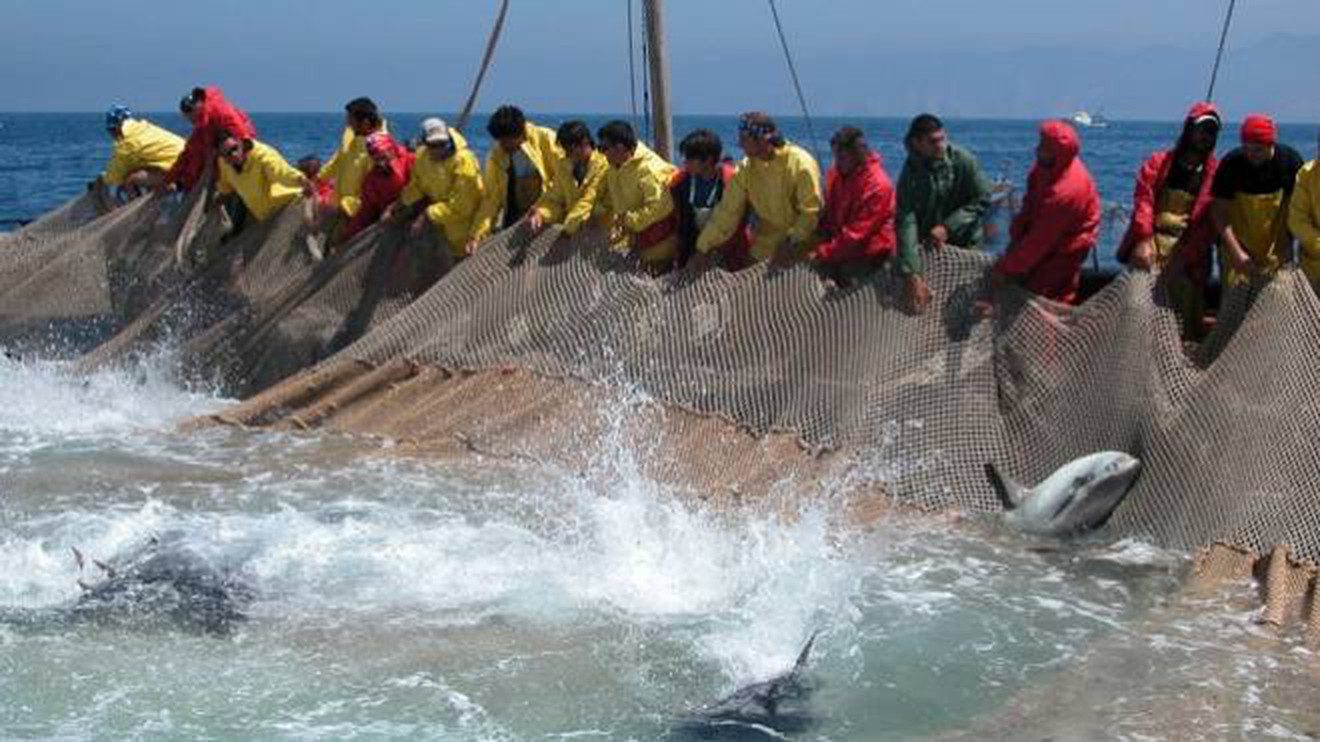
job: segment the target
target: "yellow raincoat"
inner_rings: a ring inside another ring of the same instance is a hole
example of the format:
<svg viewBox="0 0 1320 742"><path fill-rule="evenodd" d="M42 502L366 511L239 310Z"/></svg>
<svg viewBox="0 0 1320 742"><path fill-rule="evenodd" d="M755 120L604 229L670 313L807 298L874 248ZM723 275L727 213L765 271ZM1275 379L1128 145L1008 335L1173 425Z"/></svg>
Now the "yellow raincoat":
<svg viewBox="0 0 1320 742"><path fill-rule="evenodd" d="M1308 279L1314 284L1320 284L1320 159L1315 159L1305 164L1298 174L1289 209L1288 227L1299 242L1301 265Z"/></svg>
<svg viewBox="0 0 1320 742"><path fill-rule="evenodd" d="M251 214L259 221L263 221L300 196L305 179L303 174L287 163L277 150L261 142L253 141L253 148L248 154L241 171L236 170L224 157L219 158L219 177L217 190L221 193L237 193Z"/></svg>
<svg viewBox="0 0 1320 742"><path fill-rule="evenodd" d="M363 181L372 168L373 163L366 151L365 142L366 137L357 135L351 127L346 127L341 137L341 144L329 162L325 163L318 174L321 179L330 181L334 186L334 199L344 216L353 217L361 207L360 193ZM382 120L380 131L388 132L388 124Z"/></svg>
<svg viewBox="0 0 1320 742"><path fill-rule="evenodd" d="M515 188L519 203L514 206L524 211L536 204L543 192L553 186L555 163L564 158L564 154L557 144L555 131L527 122L526 127L526 138L520 148L534 170L515 184ZM495 220L507 208L508 172L512 156L496 143L488 153L483 180L484 194L476 222L475 236L480 240L494 231Z"/></svg>
<svg viewBox="0 0 1320 742"><path fill-rule="evenodd" d="M121 136L114 140L112 155L102 176L104 182L113 186L121 185L127 176L139 170L150 169L168 171L184 148L184 140L171 132L142 119L127 119L121 125Z"/></svg>
<svg viewBox="0 0 1320 742"><path fill-rule="evenodd" d="M785 142L769 160L745 158L741 161L724 194L698 238L696 249L704 254L727 241L739 226L749 206L756 217L751 255L758 261L770 260L786 238L796 244L803 256L812 248L822 205L819 167L812 156L797 145Z"/></svg>
<svg viewBox="0 0 1320 742"><path fill-rule="evenodd" d="M643 144L639 143L632 157L619 167L610 167L605 180L605 187L598 202L598 211L614 226L623 230L625 241L615 247L626 249L636 249L642 262L651 265L667 265L677 254L677 226L674 218L675 206L668 188L677 169ZM638 244L638 239L644 239L650 244ZM668 228L662 224L668 220ZM648 229L652 233L647 240Z"/></svg>
<svg viewBox="0 0 1320 742"><path fill-rule="evenodd" d="M454 257L465 257L465 247L473 234L474 220L482 199L482 181L477 158L467 146L465 139L456 130L451 130L456 152L443 162L433 159L426 145L418 147L410 178L400 195L401 202L408 207L423 199L429 203L425 212L428 219L441 233Z"/></svg>
<svg viewBox="0 0 1320 742"><path fill-rule="evenodd" d="M599 193L610 168L606 156L594 150L589 161L586 174L579 183L574 174L574 162L568 157L562 157L556 162L551 184L545 190L535 207L547 224L562 224L563 234L572 235L591 219Z"/></svg>

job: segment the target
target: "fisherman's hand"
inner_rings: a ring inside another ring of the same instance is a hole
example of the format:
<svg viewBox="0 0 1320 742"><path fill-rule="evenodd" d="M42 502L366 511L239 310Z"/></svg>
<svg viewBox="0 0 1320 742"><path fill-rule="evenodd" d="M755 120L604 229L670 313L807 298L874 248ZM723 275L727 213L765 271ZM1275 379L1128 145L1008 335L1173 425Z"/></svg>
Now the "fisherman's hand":
<svg viewBox="0 0 1320 742"><path fill-rule="evenodd" d="M928 284L923 276L913 274L907 276L905 280L905 291L908 311L914 314L920 314L925 311L931 300L931 294Z"/></svg>
<svg viewBox="0 0 1320 742"><path fill-rule="evenodd" d="M1252 273L1255 269L1255 264L1252 256L1240 247L1228 244L1225 250L1225 257L1231 268L1240 273Z"/></svg>
<svg viewBox="0 0 1320 742"><path fill-rule="evenodd" d="M533 235L539 234L545 228L545 220L544 216L539 209L533 208L529 212L525 218L529 229Z"/></svg>
<svg viewBox="0 0 1320 742"><path fill-rule="evenodd" d="M422 236L428 222L424 213L413 220L409 228L409 233L412 238L418 238ZM470 248L467 254L471 254Z"/></svg>
<svg viewBox="0 0 1320 742"><path fill-rule="evenodd" d="M787 268L796 262L801 252L800 245L790 238L786 238L771 257L771 266L778 268Z"/></svg>
<svg viewBox="0 0 1320 742"><path fill-rule="evenodd" d="M930 231L927 238L927 246L932 249L939 250L943 249L946 245L948 241L948 233L947 228L943 225L935 225Z"/></svg>
<svg viewBox="0 0 1320 742"><path fill-rule="evenodd" d="M685 269L689 274L696 275L706 272L714 266L714 261L711 253L704 253L698 251L691 255L688 259Z"/></svg>
<svg viewBox="0 0 1320 742"><path fill-rule="evenodd" d="M974 305L974 311L976 315L983 319L987 319L994 316L994 303L989 299L977 299Z"/></svg>
<svg viewBox="0 0 1320 742"><path fill-rule="evenodd" d="M465 246L464 249L465 254L469 256L474 255L481 241L477 238L471 238Z"/></svg>
<svg viewBox="0 0 1320 742"><path fill-rule="evenodd" d="M1129 264L1134 268L1145 271L1149 271L1153 267L1155 251L1153 240L1148 238L1137 243L1133 248L1129 257Z"/></svg>

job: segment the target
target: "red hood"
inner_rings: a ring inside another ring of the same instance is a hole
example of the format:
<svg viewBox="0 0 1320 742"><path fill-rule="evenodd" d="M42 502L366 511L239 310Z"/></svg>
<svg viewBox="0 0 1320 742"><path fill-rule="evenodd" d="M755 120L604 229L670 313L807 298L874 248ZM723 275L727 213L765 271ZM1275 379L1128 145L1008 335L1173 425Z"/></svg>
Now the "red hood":
<svg viewBox="0 0 1320 742"><path fill-rule="evenodd" d="M1060 120L1051 120L1043 123L1039 130L1042 142L1053 155L1055 160L1049 170L1056 173L1061 173L1077 156L1080 150L1080 140L1075 130L1068 124Z"/></svg>
<svg viewBox="0 0 1320 742"><path fill-rule="evenodd" d="M1221 115L1218 109L1213 103L1204 101L1193 104L1189 110L1185 120L1189 124L1199 118L1206 115L1212 115L1217 119L1221 119Z"/></svg>

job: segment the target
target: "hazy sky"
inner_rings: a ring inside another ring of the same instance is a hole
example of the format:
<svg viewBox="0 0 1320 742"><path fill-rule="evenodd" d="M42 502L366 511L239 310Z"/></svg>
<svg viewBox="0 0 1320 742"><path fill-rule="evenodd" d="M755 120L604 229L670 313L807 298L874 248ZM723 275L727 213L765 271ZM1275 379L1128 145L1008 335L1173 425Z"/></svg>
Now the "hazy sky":
<svg viewBox="0 0 1320 742"><path fill-rule="evenodd" d="M180 94L197 83L219 84L239 104L256 111L329 111L355 95L371 95L388 111L451 111L462 105L497 6L496 0L133 0L0 0L5 42L0 48L0 111L99 110L118 100L142 110L173 109ZM1036 117L1090 107L1114 117L1178 119L1190 101L1204 95L1227 0L777 0L809 99L817 114L904 115L928 108L948 115ZM623 112L629 107L625 0L512 0L508 23L478 107L483 111L510 100L533 112ZM675 103L679 113L722 113L754 108L787 113L797 110L766 0L666 0ZM1232 119L1257 108L1300 123L1320 120L1320 0L1240 0L1217 97Z"/></svg>

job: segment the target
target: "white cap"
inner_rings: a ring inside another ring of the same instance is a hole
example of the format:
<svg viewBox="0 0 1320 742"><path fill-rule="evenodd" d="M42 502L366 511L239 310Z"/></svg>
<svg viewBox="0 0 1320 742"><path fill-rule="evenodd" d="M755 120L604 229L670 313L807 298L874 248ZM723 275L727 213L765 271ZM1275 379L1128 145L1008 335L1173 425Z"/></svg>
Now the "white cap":
<svg viewBox="0 0 1320 742"><path fill-rule="evenodd" d="M448 125L443 119L433 117L424 120L421 124L422 138L424 143L429 144L437 144L450 142L452 138Z"/></svg>

